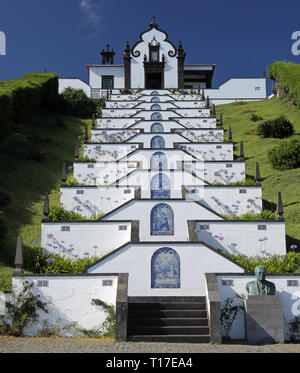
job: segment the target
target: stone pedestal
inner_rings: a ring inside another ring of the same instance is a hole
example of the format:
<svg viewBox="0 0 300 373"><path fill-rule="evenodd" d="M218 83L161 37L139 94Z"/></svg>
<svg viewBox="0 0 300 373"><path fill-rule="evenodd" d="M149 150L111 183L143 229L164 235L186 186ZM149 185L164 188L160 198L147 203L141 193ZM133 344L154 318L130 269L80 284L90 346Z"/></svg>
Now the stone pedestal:
<svg viewBox="0 0 300 373"><path fill-rule="evenodd" d="M284 343L284 330L282 309L282 305L280 297L275 295L266 295L264 296L248 296L248 299L244 301L245 307L245 325L246 337L249 344L255 344Z"/></svg>

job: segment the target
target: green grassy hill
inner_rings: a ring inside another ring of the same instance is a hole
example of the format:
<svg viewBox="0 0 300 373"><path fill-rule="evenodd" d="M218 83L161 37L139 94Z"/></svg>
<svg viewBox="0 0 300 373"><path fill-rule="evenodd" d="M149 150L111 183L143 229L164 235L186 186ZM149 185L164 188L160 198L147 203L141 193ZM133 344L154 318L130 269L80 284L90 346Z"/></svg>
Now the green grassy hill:
<svg viewBox="0 0 300 373"><path fill-rule="evenodd" d="M62 162L66 161L72 166L75 142L83 140L85 122L91 125L90 120L85 121L69 116L51 114L46 112L37 115L27 122L13 127L8 135L0 143L0 190L11 193L8 203L0 207L1 217L7 229L7 234L5 238L0 244L0 290L8 290L10 287L17 237L22 236L25 254L29 252L37 239L40 243L41 221L43 214L43 206L45 191L50 194L50 204L59 204ZM28 156L32 148L34 153L45 152L46 161L29 160Z"/></svg>
<svg viewBox="0 0 300 373"><path fill-rule="evenodd" d="M282 171L274 170L270 165L267 158L267 153L272 147L281 143L284 139L266 138L262 138L256 134L257 125L265 120L272 119L282 114L286 116L294 126L295 130L295 134L287 139L300 139L300 109L288 102L277 98L272 98L261 101L241 104L237 103L222 105L216 107L217 116L222 113L224 122L224 128L227 129L231 124L233 135L233 140L236 144L236 154L238 154L240 141L243 141L246 160L246 165L250 167L247 171L248 175L255 176L255 162L259 162L262 180L263 194L263 199L269 202L276 204L277 192L281 191L284 205L284 215L286 222L287 248L292 244L296 244L300 248L300 168ZM257 122L250 121L250 116L254 113L264 119Z"/></svg>

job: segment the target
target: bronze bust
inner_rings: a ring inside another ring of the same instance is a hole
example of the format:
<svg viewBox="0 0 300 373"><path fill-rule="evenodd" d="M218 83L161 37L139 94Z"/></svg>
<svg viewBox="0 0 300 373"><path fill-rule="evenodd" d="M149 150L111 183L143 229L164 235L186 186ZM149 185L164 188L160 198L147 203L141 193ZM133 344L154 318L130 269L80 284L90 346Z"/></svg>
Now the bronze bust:
<svg viewBox="0 0 300 373"><path fill-rule="evenodd" d="M266 268L263 266L259 266L255 267L255 273L256 279L253 281L247 283L246 286L247 291L249 296L254 295L275 295L276 291L275 284L269 281L265 280L266 272Z"/></svg>

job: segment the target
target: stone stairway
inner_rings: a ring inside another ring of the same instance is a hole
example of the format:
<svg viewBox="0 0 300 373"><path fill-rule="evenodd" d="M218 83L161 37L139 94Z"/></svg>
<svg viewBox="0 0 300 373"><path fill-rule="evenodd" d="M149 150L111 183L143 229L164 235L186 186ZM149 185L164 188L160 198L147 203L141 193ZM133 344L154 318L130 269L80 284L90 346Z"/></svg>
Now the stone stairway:
<svg viewBox="0 0 300 373"><path fill-rule="evenodd" d="M169 342L198 343L210 343L210 331L208 321L206 301L206 297L178 297L129 297L128 302L128 322L127 337L129 341L142 342Z"/></svg>

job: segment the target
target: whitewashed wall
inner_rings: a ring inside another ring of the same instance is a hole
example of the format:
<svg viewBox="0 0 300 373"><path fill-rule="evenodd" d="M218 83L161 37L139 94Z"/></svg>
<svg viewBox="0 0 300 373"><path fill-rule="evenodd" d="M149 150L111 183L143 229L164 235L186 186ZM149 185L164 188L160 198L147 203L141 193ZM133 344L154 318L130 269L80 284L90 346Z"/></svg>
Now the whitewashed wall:
<svg viewBox="0 0 300 373"><path fill-rule="evenodd" d="M74 162L73 167L73 175L75 180L79 183L85 185L108 185L112 183L121 177L131 172L137 168L137 162L94 162L90 163L86 162Z"/></svg>
<svg viewBox="0 0 300 373"><path fill-rule="evenodd" d="M125 141L139 133L139 129L124 129L120 130L116 129L109 130L107 129L103 130L97 129L92 129L91 132L91 142L99 143L100 142L117 142L117 143Z"/></svg>
<svg viewBox="0 0 300 373"><path fill-rule="evenodd" d="M191 155L184 152L179 149L168 149L162 151L166 156L168 169L178 169L178 162L196 160ZM142 149L130 154L126 157L128 161L140 161L143 169L150 169L150 164L151 156L161 149L150 149L142 150Z"/></svg>
<svg viewBox="0 0 300 373"><path fill-rule="evenodd" d="M52 326L62 328L69 325L73 322L77 322L78 326L85 329L90 329L100 326L105 320L107 316L103 308L92 305L92 299L99 299L112 306L116 307L116 302L118 279L118 274L110 274L106 275L62 275L55 276L47 275L43 276L26 275L23 280L21 277L13 277L13 288L20 289L24 280L34 284L32 291L34 295L39 295L41 300L51 302L48 307L49 313L38 311L39 319L37 323L30 327L25 329L25 336L37 336L38 329L42 329L44 319ZM81 335L77 330L73 329L69 331L60 331L60 336L76 336ZM41 281L48 281L48 286L39 287L37 283ZM112 286L104 286L103 281L112 280Z"/></svg>
<svg viewBox="0 0 300 373"><path fill-rule="evenodd" d="M137 170L129 175L122 178L118 181L118 185L124 186L128 185L133 186L141 186L141 198L151 198L151 179L160 172L156 171L151 171ZM161 172L169 178L171 187L170 192L171 198L182 198L182 185L203 185L204 182L187 172L183 172L180 170L169 171L168 170Z"/></svg>
<svg viewBox="0 0 300 373"><path fill-rule="evenodd" d="M261 256L269 254L275 254L282 255L286 254L285 224L284 222L270 221L231 221L215 222L203 219L203 221L196 223L196 229L198 240L218 249L225 251L231 254L244 254L248 256ZM258 227L263 225L267 229L259 231Z"/></svg>
<svg viewBox="0 0 300 373"><path fill-rule="evenodd" d="M174 145L174 143L178 142L183 143L189 143L189 140L184 138L179 134L173 133L166 134L158 133L153 133L147 134L149 133L145 133L143 134L139 134L130 139L125 142L130 143L143 143L143 148L151 148L151 140L157 135L163 138L165 142L165 147L163 148L169 148L173 149Z"/></svg>
<svg viewBox="0 0 300 373"><path fill-rule="evenodd" d="M100 128L118 128L123 129L121 128L126 128L140 121L140 119L136 118L115 118L111 119L107 118L97 118L97 127Z"/></svg>
<svg viewBox="0 0 300 373"><path fill-rule="evenodd" d="M89 85L80 79L78 78L59 78L58 83L59 81L59 94L61 94L66 88L70 87L76 89L82 89L88 97L91 97L91 89L90 85Z"/></svg>
<svg viewBox="0 0 300 373"><path fill-rule="evenodd" d="M174 105L181 108L205 108L206 106L206 101L196 100L188 100L180 101L177 100L173 101Z"/></svg>
<svg viewBox="0 0 300 373"><path fill-rule="evenodd" d="M230 78L215 89L204 89L205 95L209 97L213 101L211 103L217 104L223 103L219 101L220 98L226 102L222 102L227 103L237 101L252 99L266 99L266 78Z"/></svg>
<svg viewBox="0 0 300 373"><path fill-rule="evenodd" d="M126 202L134 198L135 192L135 187L61 187L60 205L67 210L77 212L83 216L89 218L93 218L102 213L107 213L120 206Z"/></svg>
<svg viewBox="0 0 300 373"><path fill-rule="evenodd" d="M260 214L262 210L262 186L212 186L208 185L204 186L192 186L188 185L186 188L187 192L186 198L198 201L214 210L218 213L224 215L234 215L239 216L247 213Z"/></svg>
<svg viewBox="0 0 300 373"><path fill-rule="evenodd" d="M120 108L112 109L108 108L108 109L103 108L102 111L102 117L105 118L128 118L134 116L134 115L138 117L144 115L138 115L141 111L137 109L118 109Z"/></svg>
<svg viewBox="0 0 300 373"><path fill-rule="evenodd" d="M176 118L176 121L180 124L181 124L187 128L216 128L216 118Z"/></svg>
<svg viewBox="0 0 300 373"><path fill-rule="evenodd" d="M102 87L102 75L110 75L114 76L114 88L118 89L120 88L124 88L124 66L103 65L101 66L94 66L90 67L90 70L89 81L92 88L101 89Z"/></svg>
<svg viewBox="0 0 300 373"><path fill-rule="evenodd" d="M195 162L184 162L183 168L191 172L195 172L197 176L201 178L210 183L216 183L229 184L235 182L242 182L245 180L246 170L245 162L235 161L221 162L223 161L206 161L204 162L200 161Z"/></svg>
<svg viewBox="0 0 300 373"><path fill-rule="evenodd" d="M195 202L182 200L134 200L125 205L121 206L118 210L112 212L102 218L105 221L114 220L123 221L129 219L140 221L140 240L143 241L189 241L188 227L187 220L223 220L222 218ZM151 235L150 228L151 224L150 219L151 209L159 203L166 203L172 208L174 215L174 235Z"/></svg>
<svg viewBox="0 0 300 373"><path fill-rule="evenodd" d="M293 320L295 316L300 316L300 299L299 276L291 274L277 274L268 275L267 273L266 279L274 283L276 288L276 294L280 297L283 307L283 317L285 336L287 342L290 338L290 334L288 328L288 324ZM241 276L232 274L220 273L217 276L218 285L221 302L222 306L227 298L234 298L233 306L236 304L243 305L242 299L238 297L243 297L247 296L246 284L249 282L254 280L254 275L245 275ZM244 312L242 309L237 316L236 320L234 322L229 335L233 339L245 339ZM298 286L293 287L287 286L287 280L297 280ZM222 285L222 280L233 280L233 286Z"/></svg>
<svg viewBox="0 0 300 373"><path fill-rule="evenodd" d="M131 108L135 107L140 104L138 103L141 101L124 101L122 100L120 101L106 100L106 109L110 108L114 109L115 108Z"/></svg>
<svg viewBox="0 0 300 373"><path fill-rule="evenodd" d="M227 143L198 143L182 144L178 144L179 147L186 151L200 160L206 160L219 161L224 160L233 161L233 143Z"/></svg>
<svg viewBox="0 0 300 373"><path fill-rule="evenodd" d="M140 121L130 126L130 128L139 129L144 129L144 132L151 132L151 126L155 123L160 123L163 127L164 132L171 132L171 129L177 129L175 128L181 129L185 128L184 127L175 121L164 120L154 121L149 120L147 121Z"/></svg>
<svg viewBox="0 0 300 373"><path fill-rule="evenodd" d="M169 243L133 244L127 245L114 254L93 266L88 269L88 273L97 273L121 271L125 271L129 273L128 286L128 296L205 296L205 272L214 272L214 269L221 269L225 272L229 272L244 273L243 269L234 263L201 244ZM180 280L181 278L180 288L151 288L151 257L156 250L164 247L171 248L176 251L180 259Z"/></svg>
<svg viewBox="0 0 300 373"><path fill-rule="evenodd" d="M99 161L115 161L119 160L139 148L139 144L131 144L131 145L123 143L119 144L109 144L105 143L100 145L94 144L84 144L84 157L85 157Z"/></svg>
<svg viewBox="0 0 300 373"><path fill-rule="evenodd" d="M192 142L223 142L224 140L224 130L222 129L184 129L186 130L181 129L177 129L176 132L180 134Z"/></svg>
<svg viewBox="0 0 300 373"><path fill-rule="evenodd" d="M166 37L166 34L153 28L147 32L143 33L142 38L142 42L138 44L133 50L133 57L131 54L131 88L141 88L145 87L144 70L143 60L145 53L149 62L149 47L148 45L153 39L154 36L160 44L160 62L162 57L163 53L165 57L164 80L164 87L169 88L174 88L178 87L178 61L176 57L177 56L171 57L168 54L169 51L175 52L173 46L169 43L165 41ZM141 54L137 57L134 57L134 55L138 50ZM147 90L143 90L141 94L149 94ZM163 93L161 90L160 92L162 95Z"/></svg>
<svg viewBox="0 0 300 373"><path fill-rule="evenodd" d="M72 258L91 256L95 255L101 257L116 249L127 242L131 241L131 223L126 218L127 222L110 222L110 223L99 221L77 222L73 221L63 222L42 222L41 242L42 248L49 252ZM69 227L69 230L65 230L61 227Z"/></svg>
<svg viewBox="0 0 300 373"><path fill-rule="evenodd" d="M210 117L210 109L195 109L182 108L178 109L173 110L178 114L183 117Z"/></svg>

